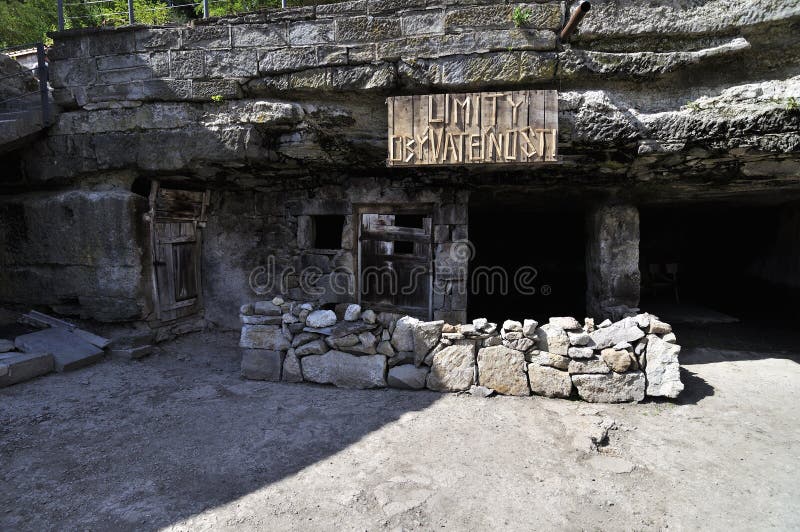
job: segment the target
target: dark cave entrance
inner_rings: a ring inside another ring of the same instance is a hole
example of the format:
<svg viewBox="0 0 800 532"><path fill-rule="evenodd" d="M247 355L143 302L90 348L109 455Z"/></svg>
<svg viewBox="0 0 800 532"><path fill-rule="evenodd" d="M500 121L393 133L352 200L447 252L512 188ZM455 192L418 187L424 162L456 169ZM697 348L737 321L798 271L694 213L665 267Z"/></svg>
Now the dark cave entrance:
<svg viewBox="0 0 800 532"><path fill-rule="evenodd" d="M471 195L469 217L469 238L474 247L474 255L469 265L468 294L468 320L483 317L496 322L508 319L532 318L541 321L553 316L575 316L582 320L586 305L586 277L585 254L586 243L585 208L575 202L546 200L535 195L513 194L513 199L504 200L478 192Z"/></svg>
<svg viewBox="0 0 800 532"><path fill-rule="evenodd" d="M751 201L648 206L640 208L641 224L640 269L642 276L641 308L661 315L664 320L698 325L739 321L751 324L768 324L772 326L795 326L800 313L800 202L790 202L777 204Z"/></svg>

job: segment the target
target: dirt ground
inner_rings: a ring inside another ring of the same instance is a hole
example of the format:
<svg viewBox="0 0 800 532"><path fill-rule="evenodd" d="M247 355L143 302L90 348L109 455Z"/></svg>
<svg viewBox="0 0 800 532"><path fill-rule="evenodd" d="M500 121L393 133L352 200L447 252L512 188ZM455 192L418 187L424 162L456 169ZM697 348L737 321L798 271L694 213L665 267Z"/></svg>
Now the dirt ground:
<svg viewBox="0 0 800 532"><path fill-rule="evenodd" d="M652 401L637 405L597 405L555 399L470 396L388 390L359 391L317 386L245 381L239 378L235 333L201 333L178 339L137 363L111 359L74 373L56 374L0 390L0 530L92 529L191 529L342 530L401 529L510 530L800 529L800 420L797 409L800 392L800 358L797 353L685 348L682 359L686 392L677 403ZM589 435L614 422L606 443L592 451Z"/></svg>

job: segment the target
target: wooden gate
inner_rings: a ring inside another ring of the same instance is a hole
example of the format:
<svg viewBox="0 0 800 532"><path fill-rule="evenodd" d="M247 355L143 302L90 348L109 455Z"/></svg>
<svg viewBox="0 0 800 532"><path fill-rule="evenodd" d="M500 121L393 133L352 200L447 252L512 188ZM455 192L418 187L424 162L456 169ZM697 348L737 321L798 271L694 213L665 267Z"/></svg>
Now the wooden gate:
<svg viewBox="0 0 800 532"><path fill-rule="evenodd" d="M150 214L153 269L154 300L157 319L166 322L197 313L203 309L202 294L201 250L202 246L202 229L205 225L206 213L210 192L181 190L160 187L158 182L153 182L150 197Z"/></svg>
<svg viewBox="0 0 800 532"><path fill-rule="evenodd" d="M359 240L359 287L360 302L370 308L407 314L425 319L432 319L432 219L430 211L393 207L389 209L383 208L365 207L360 209Z"/></svg>

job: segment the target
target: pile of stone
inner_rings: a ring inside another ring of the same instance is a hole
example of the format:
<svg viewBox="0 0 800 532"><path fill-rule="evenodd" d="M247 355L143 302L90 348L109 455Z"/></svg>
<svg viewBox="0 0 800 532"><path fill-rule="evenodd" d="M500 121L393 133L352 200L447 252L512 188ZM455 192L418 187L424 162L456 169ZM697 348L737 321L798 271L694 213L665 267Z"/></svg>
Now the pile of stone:
<svg viewBox="0 0 800 532"><path fill-rule="evenodd" d="M582 324L572 317L554 317L541 327L536 320L507 320L500 326L485 319L476 319L470 324L451 325L441 321L423 321L409 316L366 310L355 304L341 304L332 309L318 309L314 304L276 299L244 305L240 310L242 325L240 345L243 349L242 374L245 378L292 382L313 382L351 388L394 387L404 389L427 389L443 392L461 392L479 387L486 393L526 396L531 394L566 398L575 395L589 402L638 402L649 396L676 398L683 388L680 378L678 356L680 349L670 325L647 313L595 325L593 319L587 318Z"/></svg>

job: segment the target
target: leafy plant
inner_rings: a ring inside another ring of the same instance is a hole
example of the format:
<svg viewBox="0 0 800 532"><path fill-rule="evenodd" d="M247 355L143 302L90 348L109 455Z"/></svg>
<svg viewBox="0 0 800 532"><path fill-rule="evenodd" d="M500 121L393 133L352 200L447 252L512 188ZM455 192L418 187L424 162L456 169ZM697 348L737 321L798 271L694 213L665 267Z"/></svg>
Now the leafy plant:
<svg viewBox="0 0 800 532"><path fill-rule="evenodd" d="M219 103L223 101L223 96L221 95L212 95L211 98L212 101L216 103Z"/></svg>
<svg viewBox="0 0 800 532"><path fill-rule="evenodd" d="M795 97L788 97L787 100L786 106L787 110L794 112L800 110L800 105Z"/></svg>
<svg viewBox="0 0 800 532"><path fill-rule="evenodd" d="M532 17L532 12L530 8L521 6L516 6L513 10L511 15L511 19L515 26L519 27L527 25L530 21Z"/></svg>
<svg viewBox="0 0 800 532"><path fill-rule="evenodd" d="M701 107L698 103L694 101L690 101L689 103L688 101L685 107L692 111L700 111Z"/></svg>

